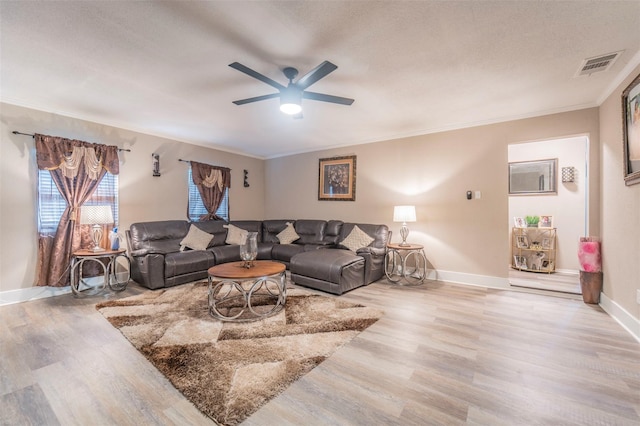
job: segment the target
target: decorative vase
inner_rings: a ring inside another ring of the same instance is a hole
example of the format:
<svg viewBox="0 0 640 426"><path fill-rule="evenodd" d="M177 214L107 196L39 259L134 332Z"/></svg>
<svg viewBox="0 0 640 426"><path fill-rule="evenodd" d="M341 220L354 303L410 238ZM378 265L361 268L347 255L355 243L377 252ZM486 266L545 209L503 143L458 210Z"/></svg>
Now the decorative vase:
<svg viewBox="0 0 640 426"><path fill-rule="evenodd" d="M253 266L253 262L257 256L257 232L249 232L243 240L242 244L240 246L240 256L243 261L243 267L247 268L251 268Z"/></svg>

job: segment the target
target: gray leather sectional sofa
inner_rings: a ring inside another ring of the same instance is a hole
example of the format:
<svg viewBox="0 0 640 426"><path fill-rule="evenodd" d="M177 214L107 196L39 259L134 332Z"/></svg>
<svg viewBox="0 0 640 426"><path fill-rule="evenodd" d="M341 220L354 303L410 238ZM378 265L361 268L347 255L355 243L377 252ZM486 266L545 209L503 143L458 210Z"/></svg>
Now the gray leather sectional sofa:
<svg viewBox="0 0 640 426"><path fill-rule="evenodd" d="M265 220L261 221L231 221L229 224L248 231L258 233L258 259L278 261L284 263L291 272L291 279L297 284L336 294L340 294L380 279L384 274L384 260L385 250L390 234L386 225L346 223L338 220ZM132 279L144 286L153 289L167 287L206 278L208 268L217 264L241 260L239 246L234 244L226 244L227 234L227 222L219 221L190 222L182 220L133 223L127 233ZM180 250L180 243L188 233L191 225L214 236L205 250ZM342 245L356 226L372 239L371 243L354 251ZM281 244L277 236L290 222L300 238L289 244Z"/></svg>

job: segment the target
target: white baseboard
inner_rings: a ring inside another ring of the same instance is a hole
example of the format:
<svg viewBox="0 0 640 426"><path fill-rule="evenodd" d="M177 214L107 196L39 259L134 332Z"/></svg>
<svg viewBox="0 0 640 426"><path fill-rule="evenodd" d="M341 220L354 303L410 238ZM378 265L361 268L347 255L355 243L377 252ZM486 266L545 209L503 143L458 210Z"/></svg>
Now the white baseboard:
<svg viewBox="0 0 640 426"><path fill-rule="evenodd" d="M1 306L24 302L71 293L71 289L70 286L62 287L38 286L40 287L34 287L0 292L0 306Z"/></svg>
<svg viewBox="0 0 640 426"><path fill-rule="evenodd" d="M427 279L459 284L492 288L503 289L510 289L509 280L508 278L504 278L498 277L464 273L451 271L435 270L429 270L427 274Z"/></svg>
<svg viewBox="0 0 640 426"><path fill-rule="evenodd" d="M62 287L40 286L36 286L30 288L13 290L0 292L0 306L8 305L12 304L25 302L34 300L62 295L71 293L71 287L69 286ZM87 285L97 286L104 282L102 277L88 277L83 279ZM120 280L125 279L127 275L121 275Z"/></svg>
<svg viewBox="0 0 640 426"><path fill-rule="evenodd" d="M640 320L635 318L621 306L609 298L603 293L601 293L599 306L610 316L615 320L640 343Z"/></svg>

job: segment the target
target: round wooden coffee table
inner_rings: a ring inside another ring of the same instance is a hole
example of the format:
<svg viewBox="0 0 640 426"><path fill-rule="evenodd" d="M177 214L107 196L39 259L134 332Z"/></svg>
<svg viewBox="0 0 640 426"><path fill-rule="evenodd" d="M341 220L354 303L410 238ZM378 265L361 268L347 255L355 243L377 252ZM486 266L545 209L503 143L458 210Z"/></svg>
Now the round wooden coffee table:
<svg viewBox="0 0 640 426"><path fill-rule="evenodd" d="M217 265L208 269L209 278L208 303L210 315L221 320L238 322L259 320L273 315L284 308L286 301L285 264L271 261L254 261L252 268L246 268L243 262L233 262Z"/></svg>

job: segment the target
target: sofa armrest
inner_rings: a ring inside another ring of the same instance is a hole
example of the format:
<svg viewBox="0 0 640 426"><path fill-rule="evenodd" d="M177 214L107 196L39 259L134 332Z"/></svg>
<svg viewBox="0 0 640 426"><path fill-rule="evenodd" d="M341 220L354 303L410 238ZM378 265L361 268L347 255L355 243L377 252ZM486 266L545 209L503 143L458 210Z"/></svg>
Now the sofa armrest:
<svg viewBox="0 0 640 426"><path fill-rule="evenodd" d="M152 254L141 255L136 257L132 256L131 261L131 276L133 280L146 287L151 289L155 289L165 287L164 270L165 272L165 256L162 254Z"/></svg>
<svg viewBox="0 0 640 426"><path fill-rule="evenodd" d="M372 247L365 247L357 250L356 254L364 258L365 262L365 286L381 278L384 272L385 249L383 249Z"/></svg>
<svg viewBox="0 0 640 426"><path fill-rule="evenodd" d="M361 255L367 253L367 254L371 254L373 256L384 256L386 253L386 249L384 248L368 247L364 247L357 250L355 254Z"/></svg>

